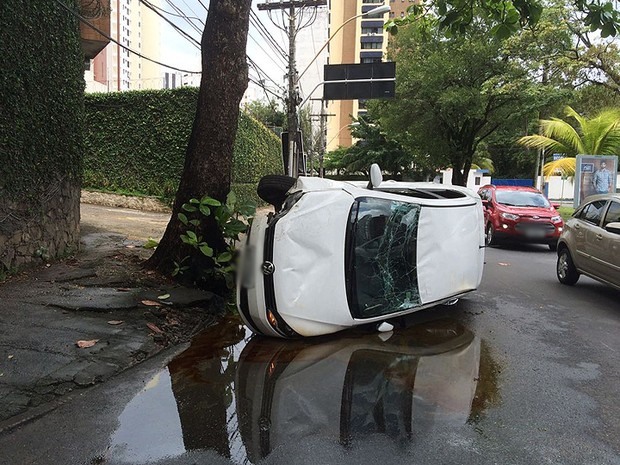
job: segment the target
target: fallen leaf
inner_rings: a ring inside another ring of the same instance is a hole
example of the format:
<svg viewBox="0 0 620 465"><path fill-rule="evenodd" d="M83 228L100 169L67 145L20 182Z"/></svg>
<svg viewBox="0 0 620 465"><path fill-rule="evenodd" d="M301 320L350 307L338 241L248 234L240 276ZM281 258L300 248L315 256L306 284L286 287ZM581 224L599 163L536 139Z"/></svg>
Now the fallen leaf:
<svg viewBox="0 0 620 465"><path fill-rule="evenodd" d="M131 249L137 247L134 245L127 245L126 248L130 248Z"/></svg>
<svg viewBox="0 0 620 465"><path fill-rule="evenodd" d="M121 320L111 320L107 322L110 325L119 325L125 322Z"/></svg>
<svg viewBox="0 0 620 465"><path fill-rule="evenodd" d="M148 306L161 306L161 303L159 302L154 301L150 300L144 300L140 302L143 303L141 304Z"/></svg>
<svg viewBox="0 0 620 465"><path fill-rule="evenodd" d="M92 340L78 340L76 343L77 347L80 348L89 348L94 346L99 340L100 339L94 339Z"/></svg>
<svg viewBox="0 0 620 465"><path fill-rule="evenodd" d="M159 327L152 323L147 323L147 327L152 331L158 334L162 334L163 332Z"/></svg>
<svg viewBox="0 0 620 465"><path fill-rule="evenodd" d="M14 358L14 355L9 355L8 358L10 360Z"/></svg>
<svg viewBox="0 0 620 465"><path fill-rule="evenodd" d="M4 373L0 373L0 377L3 377L4 375Z"/></svg>
<svg viewBox="0 0 620 465"><path fill-rule="evenodd" d="M499 262L498 265L503 266L510 266L510 263Z"/></svg>
<svg viewBox="0 0 620 465"><path fill-rule="evenodd" d="M157 297L160 300L165 300L170 298L170 294L164 294Z"/></svg>

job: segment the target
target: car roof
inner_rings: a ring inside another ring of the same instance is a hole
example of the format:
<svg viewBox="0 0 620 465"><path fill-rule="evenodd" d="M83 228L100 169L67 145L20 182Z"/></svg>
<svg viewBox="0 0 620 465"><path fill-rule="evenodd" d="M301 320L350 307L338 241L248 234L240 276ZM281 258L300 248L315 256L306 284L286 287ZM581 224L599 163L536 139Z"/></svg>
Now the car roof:
<svg viewBox="0 0 620 465"><path fill-rule="evenodd" d="M491 184L487 185L481 187L480 189L490 189L506 191L521 191L526 192L541 193L539 190L531 186L522 186L500 185L495 185Z"/></svg>
<svg viewBox="0 0 620 465"><path fill-rule="evenodd" d="M607 200L611 199L620 201L620 193L608 193L604 194L597 194L586 197L583 201L582 204L588 203L592 201L601 200Z"/></svg>

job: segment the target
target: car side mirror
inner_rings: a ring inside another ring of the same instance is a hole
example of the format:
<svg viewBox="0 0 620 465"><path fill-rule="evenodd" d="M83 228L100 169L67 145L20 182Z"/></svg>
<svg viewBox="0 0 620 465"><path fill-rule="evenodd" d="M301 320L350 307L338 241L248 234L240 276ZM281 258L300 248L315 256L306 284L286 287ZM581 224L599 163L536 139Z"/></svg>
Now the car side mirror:
<svg viewBox="0 0 620 465"><path fill-rule="evenodd" d="M381 184L383 180L381 170L378 164L375 163L371 165L370 170L370 180L367 187L368 189L372 189L377 187Z"/></svg>
<svg viewBox="0 0 620 465"><path fill-rule="evenodd" d="M605 226L605 230L611 233L618 234L620 235L620 222L610 222Z"/></svg>
<svg viewBox="0 0 620 465"><path fill-rule="evenodd" d="M561 207L561 204L559 203L551 203L552 207L557 210Z"/></svg>

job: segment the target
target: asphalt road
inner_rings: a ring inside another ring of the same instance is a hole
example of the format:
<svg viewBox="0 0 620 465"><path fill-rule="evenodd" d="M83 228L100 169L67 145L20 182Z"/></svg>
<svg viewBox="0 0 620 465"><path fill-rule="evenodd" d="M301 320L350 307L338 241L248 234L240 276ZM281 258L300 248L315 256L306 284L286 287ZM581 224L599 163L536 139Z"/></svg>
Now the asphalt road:
<svg viewBox="0 0 620 465"><path fill-rule="evenodd" d="M412 411L414 432L406 443L393 441L387 433L367 436L365 440L344 448L338 441L320 440L310 431L289 434L297 439L278 446L261 464L558 464L620 464L620 409L618 400L620 376L620 293L585 277L574 287L561 286L555 276L555 253L541 246L488 249L482 288L454 306L417 314L412 322L448 317L463 325L479 339L494 376L481 372L478 383L488 383L485 402L467 422L436 422L425 429L415 429L434 412ZM165 358L155 359L89 391L77 395L57 410L0 438L0 464L156 463L161 464L216 464L233 462L250 463L235 451L251 448L253 437L248 433L247 418L235 416L234 403L226 403L223 442L228 441L228 453L194 446L215 442L209 423L218 421L214 416L198 419L209 390L174 400L186 384L176 384L174 371ZM197 350L193 360L204 378L209 378L205 351ZM298 418L312 411L314 407L300 405Z"/></svg>

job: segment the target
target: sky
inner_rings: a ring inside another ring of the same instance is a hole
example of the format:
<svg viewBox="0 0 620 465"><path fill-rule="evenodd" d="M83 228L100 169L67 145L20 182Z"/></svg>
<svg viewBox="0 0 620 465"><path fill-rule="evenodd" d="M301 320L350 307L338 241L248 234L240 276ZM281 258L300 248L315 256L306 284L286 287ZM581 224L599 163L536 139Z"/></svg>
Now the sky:
<svg viewBox="0 0 620 465"><path fill-rule="evenodd" d="M251 79L264 81L271 94L266 92L258 86L250 83L248 94L250 100L257 99L266 100L267 95L274 101L274 94L282 95L286 85L287 64L285 58L275 52L255 25L251 24L249 32L247 54L257 65L260 70L250 69ZM200 52L197 47L169 25L162 21L160 40L162 62L186 70L200 70ZM209 6L209 0L158 0L159 7L168 12L174 12L172 4L184 12L191 20L195 28L184 19L164 14L180 28L199 42L207 12L205 8ZM297 60L297 67L300 72L311 62L316 53L327 40L327 8L322 7L314 24L301 31L296 42L298 47ZM257 9L257 3L263 3L267 0L253 0L253 9L257 17L281 47L288 52L288 40L285 33L273 24L268 13ZM315 61L302 81L302 97L305 98L322 79L322 66L327 60L324 52L321 57ZM271 18L282 23L281 13L273 11ZM321 97L321 90L317 89L311 97Z"/></svg>

